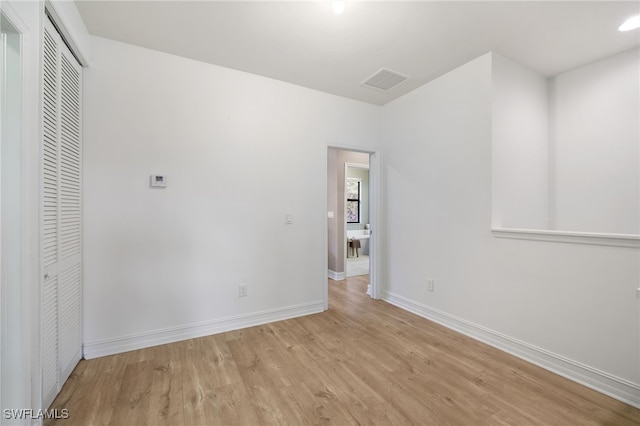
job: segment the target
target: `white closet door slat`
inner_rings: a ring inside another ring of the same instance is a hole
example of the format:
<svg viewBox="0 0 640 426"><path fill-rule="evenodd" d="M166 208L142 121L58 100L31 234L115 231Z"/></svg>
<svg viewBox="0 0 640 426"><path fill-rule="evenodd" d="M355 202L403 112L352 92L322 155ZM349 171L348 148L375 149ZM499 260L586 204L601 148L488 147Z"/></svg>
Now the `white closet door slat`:
<svg viewBox="0 0 640 426"><path fill-rule="evenodd" d="M61 158L62 172L60 176L61 193L60 202L60 216L64 223L60 230L61 248L61 255L62 259L80 254L81 246L80 200L81 190L80 124L80 71L73 65L75 60L63 54L61 58L61 125L63 129L61 140Z"/></svg>
<svg viewBox="0 0 640 426"><path fill-rule="evenodd" d="M43 212L43 265L45 269L57 263L58 253L57 243L58 237L58 147L57 136L58 108L57 93L58 67L57 63L58 49L52 36L46 30L44 36L43 85L44 89L43 100L44 107L43 116L44 133L43 138Z"/></svg>
<svg viewBox="0 0 640 426"><path fill-rule="evenodd" d="M42 263L44 271L44 279L42 293L42 354L43 406L49 406L81 358L82 354L82 163L81 130L81 68L52 24L47 19L44 34L43 77L42 204L41 208L42 228Z"/></svg>
<svg viewBox="0 0 640 426"><path fill-rule="evenodd" d="M42 375L43 395L48 406L59 390L58 371L58 329L57 314L58 310L57 301L57 295L58 289L57 276L44 281L42 315L42 352L43 356L42 363L43 372Z"/></svg>
<svg viewBox="0 0 640 426"><path fill-rule="evenodd" d="M59 303L58 310L59 360L60 370L59 383L64 383L67 379L80 358L80 353L82 341L81 329L81 266L79 262L61 273L58 294Z"/></svg>

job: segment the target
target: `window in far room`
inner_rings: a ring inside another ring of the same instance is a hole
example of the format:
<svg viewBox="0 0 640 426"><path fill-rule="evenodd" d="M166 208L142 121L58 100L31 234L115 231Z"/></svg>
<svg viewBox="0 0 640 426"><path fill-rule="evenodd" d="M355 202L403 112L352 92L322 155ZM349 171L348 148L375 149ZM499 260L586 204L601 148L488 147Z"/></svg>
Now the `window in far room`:
<svg viewBox="0 0 640 426"><path fill-rule="evenodd" d="M361 182L360 178L347 178L346 189L346 209L347 223L360 223L360 206Z"/></svg>

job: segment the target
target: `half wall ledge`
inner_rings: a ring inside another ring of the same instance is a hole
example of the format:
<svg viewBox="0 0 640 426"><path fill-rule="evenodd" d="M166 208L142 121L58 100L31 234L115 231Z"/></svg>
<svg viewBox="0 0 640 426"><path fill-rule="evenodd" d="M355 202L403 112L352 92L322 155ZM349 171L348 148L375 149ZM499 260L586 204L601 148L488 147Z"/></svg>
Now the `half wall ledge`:
<svg viewBox="0 0 640 426"><path fill-rule="evenodd" d="M497 238L503 238L540 241L579 244L609 246L640 249L640 235L634 234L586 233L588 232L576 232L549 230L506 228L491 228L493 236Z"/></svg>

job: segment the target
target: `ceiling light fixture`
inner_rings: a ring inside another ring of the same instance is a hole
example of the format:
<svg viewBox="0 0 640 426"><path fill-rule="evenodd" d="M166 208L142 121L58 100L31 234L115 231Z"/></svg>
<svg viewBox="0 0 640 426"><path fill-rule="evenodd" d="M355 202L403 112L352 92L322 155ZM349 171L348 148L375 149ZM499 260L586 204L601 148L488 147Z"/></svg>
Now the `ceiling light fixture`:
<svg viewBox="0 0 640 426"><path fill-rule="evenodd" d="M636 15L629 18L619 27L619 31L629 31L640 28L640 15Z"/></svg>
<svg viewBox="0 0 640 426"><path fill-rule="evenodd" d="M345 1L343 0L333 0L332 4L332 8L335 14L341 14L345 9Z"/></svg>

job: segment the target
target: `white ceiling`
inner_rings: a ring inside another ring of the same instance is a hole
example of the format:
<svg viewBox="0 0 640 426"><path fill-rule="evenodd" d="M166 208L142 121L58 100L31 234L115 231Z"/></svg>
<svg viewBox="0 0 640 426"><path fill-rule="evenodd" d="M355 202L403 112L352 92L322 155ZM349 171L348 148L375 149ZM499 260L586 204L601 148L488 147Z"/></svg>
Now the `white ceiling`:
<svg viewBox="0 0 640 426"><path fill-rule="evenodd" d="M486 2L482 1L347 1L345 13L338 15L333 14L330 1L96 1L76 0L80 12L91 34L284 81L338 95L376 104L384 104L489 51L495 51L547 76L551 76L593 61L640 45L640 30L622 33L616 29L629 16L640 13L640 1L539 1L535 2L515 1ZM361 86L361 82L382 67L408 75L411 79L385 93Z"/></svg>

